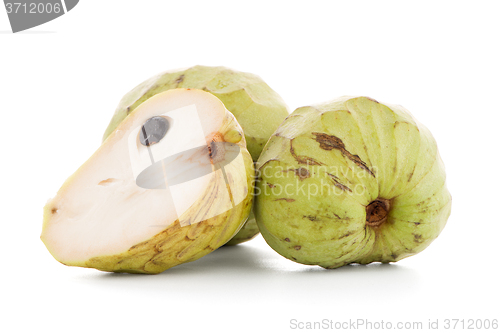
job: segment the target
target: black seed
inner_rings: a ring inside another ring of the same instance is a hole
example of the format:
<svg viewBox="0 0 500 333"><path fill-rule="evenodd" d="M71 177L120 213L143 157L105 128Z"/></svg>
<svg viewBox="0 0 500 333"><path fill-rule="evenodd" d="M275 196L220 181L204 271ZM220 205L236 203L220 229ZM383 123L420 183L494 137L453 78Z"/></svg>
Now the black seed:
<svg viewBox="0 0 500 333"><path fill-rule="evenodd" d="M156 116L147 120L142 127L139 137L141 144L145 146L150 146L159 142L166 134L169 128L168 120L163 117Z"/></svg>

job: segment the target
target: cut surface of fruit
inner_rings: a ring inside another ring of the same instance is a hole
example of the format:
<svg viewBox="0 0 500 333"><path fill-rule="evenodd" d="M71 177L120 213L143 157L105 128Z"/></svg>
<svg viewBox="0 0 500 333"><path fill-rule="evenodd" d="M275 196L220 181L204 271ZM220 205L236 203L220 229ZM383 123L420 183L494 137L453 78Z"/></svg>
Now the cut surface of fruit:
<svg viewBox="0 0 500 333"><path fill-rule="evenodd" d="M177 89L158 94L133 111L109 136L89 160L85 163L63 184L56 197L49 201L44 210L44 224L41 238L53 256L64 264L96 268L111 271L126 271L154 273L201 256L224 244L239 230L248 216L251 203L253 170L251 158L246 149L242 131L233 116L216 97L200 90ZM205 241L187 233L194 228ZM140 254L131 250L139 244L145 248ZM184 234L185 238L168 240L168 236ZM191 250L179 257L179 253L187 247ZM171 256L165 257L171 251Z"/></svg>

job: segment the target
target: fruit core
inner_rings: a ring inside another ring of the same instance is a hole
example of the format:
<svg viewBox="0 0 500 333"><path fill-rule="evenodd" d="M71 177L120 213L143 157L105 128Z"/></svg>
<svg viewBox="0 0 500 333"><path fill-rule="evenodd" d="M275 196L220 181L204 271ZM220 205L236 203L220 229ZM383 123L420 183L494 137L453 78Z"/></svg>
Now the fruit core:
<svg viewBox="0 0 500 333"><path fill-rule="evenodd" d="M382 225L387 219L388 214L390 210L390 201L385 199L380 199L380 198L371 202L366 208L366 225L373 227L378 227Z"/></svg>
<svg viewBox="0 0 500 333"><path fill-rule="evenodd" d="M212 163L214 164L224 160L225 156L225 149L223 135L217 132L214 136L212 141L208 148L209 148L209 152Z"/></svg>

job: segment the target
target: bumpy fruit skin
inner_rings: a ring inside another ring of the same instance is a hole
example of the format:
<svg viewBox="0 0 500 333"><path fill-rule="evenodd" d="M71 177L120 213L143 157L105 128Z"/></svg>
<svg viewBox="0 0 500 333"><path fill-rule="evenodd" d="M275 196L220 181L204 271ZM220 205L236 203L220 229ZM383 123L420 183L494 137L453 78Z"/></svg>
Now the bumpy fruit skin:
<svg viewBox="0 0 500 333"><path fill-rule="evenodd" d="M260 231L268 244L285 258L304 264L335 268L352 263L367 264L373 262L394 262L422 251L440 234L450 214L451 197L446 187L444 166L431 133L401 106L382 104L367 97L343 97L328 103L296 109L282 124L268 142L257 163L258 178L254 211Z"/></svg>
<svg viewBox="0 0 500 333"><path fill-rule="evenodd" d="M259 77L253 74L240 72L224 67L195 66L187 69L164 72L145 81L126 94L120 102L104 134L103 141L107 138L112 131L138 106L151 97L161 92L172 89L179 88L200 89L211 93L220 99L228 110L234 115L243 129L248 149L254 161L256 161L269 138L289 114L288 108L282 98ZM253 239L259 232L254 219L249 219L238 235L227 245L233 245Z"/></svg>

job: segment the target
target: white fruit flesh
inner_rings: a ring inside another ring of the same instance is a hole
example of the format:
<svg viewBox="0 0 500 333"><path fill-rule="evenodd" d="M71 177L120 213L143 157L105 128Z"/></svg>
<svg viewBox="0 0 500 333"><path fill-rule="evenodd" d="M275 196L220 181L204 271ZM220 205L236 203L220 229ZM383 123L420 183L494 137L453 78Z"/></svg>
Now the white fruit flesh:
<svg viewBox="0 0 500 333"><path fill-rule="evenodd" d="M222 127L226 111L222 103L212 95L200 90L170 90L150 98L126 118L86 163L72 176L63 185L55 198L46 205L42 239L54 257L65 264L77 264L94 257L123 253L133 246L149 239L173 223L204 194L216 175L206 171L215 169L210 158L208 147ZM163 167L170 172L166 186L170 187L171 191L143 188L136 184L137 175L153 163L151 157L173 156L177 158L164 161ZM151 117L161 115L167 117L171 126L165 137L157 144L148 147L141 145L138 138L141 127ZM176 190L169 186L168 182L176 182ZM197 172L200 177L193 179L192 174Z"/></svg>

